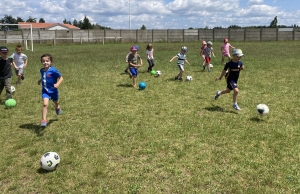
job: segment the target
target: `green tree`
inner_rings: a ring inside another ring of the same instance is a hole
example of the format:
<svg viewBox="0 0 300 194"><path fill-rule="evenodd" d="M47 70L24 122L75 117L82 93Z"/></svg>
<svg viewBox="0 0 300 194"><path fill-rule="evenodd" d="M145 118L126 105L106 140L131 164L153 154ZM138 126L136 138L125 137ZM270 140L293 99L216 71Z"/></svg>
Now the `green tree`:
<svg viewBox="0 0 300 194"><path fill-rule="evenodd" d="M42 18L40 18L39 21L39 23L45 23L45 20Z"/></svg>
<svg viewBox="0 0 300 194"><path fill-rule="evenodd" d="M235 25L231 25L227 28L242 28L239 26Z"/></svg>
<svg viewBox="0 0 300 194"><path fill-rule="evenodd" d="M88 18L85 16L82 22L82 26L81 29L93 29L93 27Z"/></svg>
<svg viewBox="0 0 300 194"><path fill-rule="evenodd" d="M4 19L3 17L0 21L2 22L0 23L13 24L17 24L17 20L10 15L4 15Z"/></svg>
<svg viewBox="0 0 300 194"><path fill-rule="evenodd" d="M143 30L146 30L146 26L144 25L141 25L143 26L139 29Z"/></svg>
<svg viewBox="0 0 300 194"><path fill-rule="evenodd" d="M22 18L18 17L17 18L17 22L24 22L24 20Z"/></svg>
<svg viewBox="0 0 300 194"><path fill-rule="evenodd" d="M77 27L79 27L78 22L75 18L73 21L73 24L71 24Z"/></svg>
<svg viewBox="0 0 300 194"><path fill-rule="evenodd" d="M269 27L272 28L277 28L277 16L275 16L274 20L271 22Z"/></svg>
<svg viewBox="0 0 300 194"><path fill-rule="evenodd" d="M36 22L36 18L32 18L31 16L28 17L30 18L25 21L27 22L31 22L35 23Z"/></svg>

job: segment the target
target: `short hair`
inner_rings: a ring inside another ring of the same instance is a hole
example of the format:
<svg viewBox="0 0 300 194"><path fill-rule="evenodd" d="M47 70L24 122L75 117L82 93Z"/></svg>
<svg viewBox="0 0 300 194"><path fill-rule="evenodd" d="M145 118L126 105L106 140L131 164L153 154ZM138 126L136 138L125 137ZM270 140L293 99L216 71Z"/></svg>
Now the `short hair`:
<svg viewBox="0 0 300 194"><path fill-rule="evenodd" d="M52 55L48 54L43 54L41 57L41 61L42 63L42 59L45 57L48 57L52 63L53 59Z"/></svg>

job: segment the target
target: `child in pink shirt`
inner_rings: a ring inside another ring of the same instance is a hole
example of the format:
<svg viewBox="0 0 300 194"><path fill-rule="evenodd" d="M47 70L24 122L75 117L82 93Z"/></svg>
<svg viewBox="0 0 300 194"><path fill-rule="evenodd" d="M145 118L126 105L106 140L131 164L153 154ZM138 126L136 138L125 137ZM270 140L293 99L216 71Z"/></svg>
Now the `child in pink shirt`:
<svg viewBox="0 0 300 194"><path fill-rule="evenodd" d="M233 47L229 42L228 44L228 39L226 38L224 38L224 43L221 47L222 55L221 66L223 63L226 56L228 59L229 62L231 59L229 48L235 49L234 48L236 47ZM225 66L225 63L224 64Z"/></svg>

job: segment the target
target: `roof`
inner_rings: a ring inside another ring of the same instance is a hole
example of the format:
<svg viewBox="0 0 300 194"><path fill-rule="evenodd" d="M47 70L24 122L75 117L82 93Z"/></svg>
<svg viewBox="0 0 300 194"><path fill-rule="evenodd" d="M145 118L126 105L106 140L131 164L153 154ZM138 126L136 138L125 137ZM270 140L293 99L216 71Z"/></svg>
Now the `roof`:
<svg viewBox="0 0 300 194"><path fill-rule="evenodd" d="M18 24L23 24L21 25L19 25L19 29L26 29L30 28L30 25L23 25L25 24L30 24L32 25L32 29L43 29L47 30L56 26L60 26L64 28L66 28L66 30L71 29L79 29L77 30L81 29L75 26L70 24L56 23L43 23L27 22L18 22Z"/></svg>

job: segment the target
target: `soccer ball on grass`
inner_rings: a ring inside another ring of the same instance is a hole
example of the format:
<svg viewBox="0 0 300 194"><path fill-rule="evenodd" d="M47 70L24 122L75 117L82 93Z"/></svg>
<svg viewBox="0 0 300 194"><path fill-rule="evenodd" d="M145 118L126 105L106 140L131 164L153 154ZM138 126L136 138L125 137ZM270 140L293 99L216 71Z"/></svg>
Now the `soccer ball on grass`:
<svg viewBox="0 0 300 194"><path fill-rule="evenodd" d="M60 158L58 154L55 152L49 152L45 153L42 157L40 161L41 168L43 168L43 169L48 171L52 171L56 169L60 162Z"/></svg>
<svg viewBox="0 0 300 194"><path fill-rule="evenodd" d="M156 75L159 76L163 73L160 71L156 71Z"/></svg>
<svg viewBox="0 0 300 194"><path fill-rule="evenodd" d="M258 113L261 115L265 115L269 113L269 109L267 105L263 104L258 104L256 108Z"/></svg>
<svg viewBox="0 0 300 194"><path fill-rule="evenodd" d="M14 86L11 86L11 93L13 94L16 90Z"/></svg>
<svg viewBox="0 0 300 194"><path fill-rule="evenodd" d="M186 75L186 80L188 81L192 81L193 80L192 76L188 75L187 77Z"/></svg>

